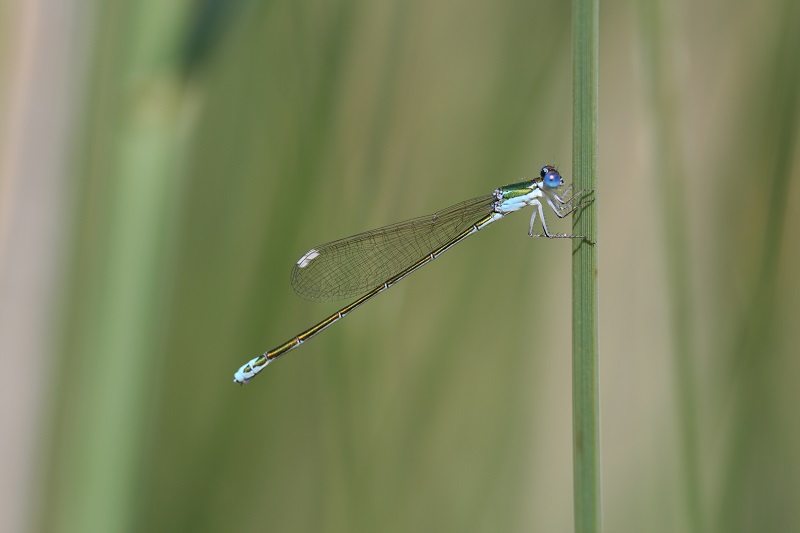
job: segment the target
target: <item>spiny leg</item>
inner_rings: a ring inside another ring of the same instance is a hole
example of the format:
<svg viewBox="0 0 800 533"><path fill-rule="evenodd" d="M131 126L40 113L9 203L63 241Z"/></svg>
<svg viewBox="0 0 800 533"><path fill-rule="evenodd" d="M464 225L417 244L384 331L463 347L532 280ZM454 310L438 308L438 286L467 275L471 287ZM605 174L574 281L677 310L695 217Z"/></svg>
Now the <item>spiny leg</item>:
<svg viewBox="0 0 800 533"><path fill-rule="evenodd" d="M531 218L530 222L529 231L529 236L532 237L534 236L533 232L534 224L536 219L537 211L541 214L542 221L544 218L541 209L541 205L537 200L530 205L538 206L538 210L534 207Z"/></svg>
<svg viewBox="0 0 800 533"><path fill-rule="evenodd" d="M540 237L544 236L550 238L577 238L577 236L570 236L562 234L550 234L546 225L546 220L544 216L541 203L537 200L533 200L530 204L534 209L529 230L529 236L534 237ZM533 234L532 232L537 213L538 213L544 233L545 234ZM552 202L548 198L548 203Z"/></svg>
<svg viewBox="0 0 800 533"><path fill-rule="evenodd" d="M555 205L549 197L547 199L548 204L559 218L563 218L575 211L590 204L594 200L591 198L585 199L574 205L567 203L563 205Z"/></svg>
<svg viewBox="0 0 800 533"><path fill-rule="evenodd" d="M550 234L547 228L546 223L541 204L537 199L530 204L535 207L534 214L531 221L531 226L529 230L529 236L534 237L586 239L586 236L582 235L556 234ZM557 207L549 197L547 199L548 204L559 218L563 218L580 208L584 207L593 201L593 199L584 200L573 206L567 205ZM537 210L542 223L544 234L532 234L533 223ZM566 212L560 212L566 209ZM589 241L593 244L595 242Z"/></svg>
<svg viewBox="0 0 800 533"><path fill-rule="evenodd" d="M572 202L576 198L584 195L591 194L592 191L585 189L581 189L574 194L570 197L566 199L562 199L559 195L553 192L552 195L559 203L564 204L568 204ZM572 188L572 183L561 195L566 196L570 192Z"/></svg>

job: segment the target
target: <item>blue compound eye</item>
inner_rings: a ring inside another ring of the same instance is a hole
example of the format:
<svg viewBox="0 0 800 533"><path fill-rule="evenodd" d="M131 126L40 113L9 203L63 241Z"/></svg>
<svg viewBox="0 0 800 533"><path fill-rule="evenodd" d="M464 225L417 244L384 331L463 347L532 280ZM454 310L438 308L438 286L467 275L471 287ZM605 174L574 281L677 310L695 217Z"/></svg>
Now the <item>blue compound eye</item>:
<svg viewBox="0 0 800 533"><path fill-rule="evenodd" d="M543 182L546 187L551 189L555 189L563 184L563 179L556 169L547 169L547 171L543 176Z"/></svg>

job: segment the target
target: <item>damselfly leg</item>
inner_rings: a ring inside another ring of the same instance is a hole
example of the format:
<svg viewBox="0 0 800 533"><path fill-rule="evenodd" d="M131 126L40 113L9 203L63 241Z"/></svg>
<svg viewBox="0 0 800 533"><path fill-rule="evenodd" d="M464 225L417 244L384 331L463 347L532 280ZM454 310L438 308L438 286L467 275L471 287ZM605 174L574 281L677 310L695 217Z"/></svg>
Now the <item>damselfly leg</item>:
<svg viewBox="0 0 800 533"><path fill-rule="evenodd" d="M552 191L545 195L546 202L557 216L563 219L575 211L580 209L590 204L594 200L590 196L592 191L584 190L580 190L567 199L563 199ZM586 239L585 235L577 235L550 233L547 228L546 221L542 209L541 203L537 200L531 204L534 208L529 228L529 237ZM541 221L543 232L542 234L533 234L533 228L535 223L537 212ZM572 184L563 193L564 197L572 190ZM577 199L578 203L573 203Z"/></svg>

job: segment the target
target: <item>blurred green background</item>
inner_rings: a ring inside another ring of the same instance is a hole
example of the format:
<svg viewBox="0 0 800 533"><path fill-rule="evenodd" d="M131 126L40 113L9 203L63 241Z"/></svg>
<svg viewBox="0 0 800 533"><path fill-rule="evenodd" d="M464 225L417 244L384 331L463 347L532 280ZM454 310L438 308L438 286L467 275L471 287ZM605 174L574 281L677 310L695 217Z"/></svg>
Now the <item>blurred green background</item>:
<svg viewBox="0 0 800 533"><path fill-rule="evenodd" d="M532 176L542 164L555 162L570 176L571 70L570 2L351 1L147 0L132 2L17 0L0 5L0 386L3 434L0 446L0 531L73 532L192 531L571 531L570 245L526 237L529 214L516 215L462 245L278 363L245 387L233 386L232 373L246 361L334 311L339 303L313 304L295 297L288 280L293 262L315 244L426 213ZM800 531L800 328L800 206L797 98L800 93L800 11L795 0L610 2L601 2L599 211L600 379L604 527L612 532Z"/></svg>

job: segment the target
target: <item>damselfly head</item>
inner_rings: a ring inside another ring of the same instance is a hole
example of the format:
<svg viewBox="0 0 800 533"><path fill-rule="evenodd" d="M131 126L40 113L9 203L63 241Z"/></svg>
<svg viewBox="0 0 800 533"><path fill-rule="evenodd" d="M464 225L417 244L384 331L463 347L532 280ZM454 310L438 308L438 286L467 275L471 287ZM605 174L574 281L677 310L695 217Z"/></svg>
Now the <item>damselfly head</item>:
<svg viewBox="0 0 800 533"><path fill-rule="evenodd" d="M541 168L540 175L543 181L544 186L549 189L555 189L561 186L564 182L563 178L557 170L552 165L546 165Z"/></svg>

